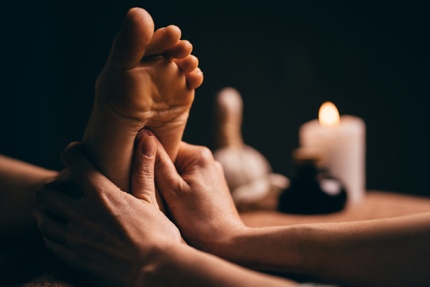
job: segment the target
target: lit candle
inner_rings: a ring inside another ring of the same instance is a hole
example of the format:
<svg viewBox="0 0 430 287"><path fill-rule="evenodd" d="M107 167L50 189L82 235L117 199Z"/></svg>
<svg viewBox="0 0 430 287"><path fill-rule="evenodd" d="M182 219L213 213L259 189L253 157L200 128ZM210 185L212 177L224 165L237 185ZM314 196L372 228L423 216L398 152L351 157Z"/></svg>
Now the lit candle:
<svg viewBox="0 0 430 287"><path fill-rule="evenodd" d="M320 107L318 119L313 120L306 123L301 126L299 132L299 140L302 147L319 148L323 154L324 161L323 164L333 176L339 179L344 185L347 191L349 204L355 204L359 202L363 199L365 192L365 125L363 119L349 115L345 115L339 116L337 109L331 102L326 102Z"/></svg>

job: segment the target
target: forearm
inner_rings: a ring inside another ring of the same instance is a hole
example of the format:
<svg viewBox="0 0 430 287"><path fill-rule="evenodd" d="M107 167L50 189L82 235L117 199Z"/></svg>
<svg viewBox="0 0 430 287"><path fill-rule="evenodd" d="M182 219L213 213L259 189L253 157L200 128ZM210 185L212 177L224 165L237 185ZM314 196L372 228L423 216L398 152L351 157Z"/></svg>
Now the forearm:
<svg viewBox="0 0 430 287"><path fill-rule="evenodd" d="M261 270L303 274L315 279L348 286L424 286L429 283L430 257L430 213L418 215L388 219L356 222L300 225L284 227L246 228L241 232L211 251L226 259L251 268Z"/></svg>
<svg viewBox="0 0 430 287"><path fill-rule="evenodd" d="M162 254L157 253L153 264L143 269L141 279L138 286L205 286L209 287L228 286L237 287L242 286L251 287L256 286L260 287L262 286L273 287L277 286L284 287L297 285L293 282L276 277L256 272L236 265L209 254L197 250L184 244L168 248L163 248Z"/></svg>
<svg viewBox="0 0 430 287"><path fill-rule="evenodd" d="M430 281L430 249L429 245L430 239L430 213L388 219L336 224L330 224L313 227L309 227L304 233L311 247L308 251L308 262L310 273L322 279L333 281L346 286L427 286Z"/></svg>
<svg viewBox="0 0 430 287"><path fill-rule="evenodd" d="M0 235L22 230L27 228L34 223L32 212L35 205L35 193L38 187L47 181L55 177L59 172L46 169L21 161L6 156L0 155Z"/></svg>
<svg viewBox="0 0 430 287"><path fill-rule="evenodd" d="M217 255L229 261L257 270L272 272L303 273L305 266L303 247L303 230L301 226L283 226L281 227L273 227L253 228L245 227L236 229L231 235L220 240L216 239L202 249Z"/></svg>

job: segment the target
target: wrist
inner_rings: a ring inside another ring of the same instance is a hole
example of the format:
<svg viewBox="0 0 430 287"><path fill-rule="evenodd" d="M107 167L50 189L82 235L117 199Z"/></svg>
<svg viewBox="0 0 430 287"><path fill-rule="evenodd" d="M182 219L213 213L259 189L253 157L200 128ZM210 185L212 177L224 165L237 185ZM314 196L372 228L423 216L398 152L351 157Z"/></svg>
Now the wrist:
<svg viewBox="0 0 430 287"><path fill-rule="evenodd" d="M244 246L241 245L241 242L246 242L252 229L244 225L239 225L229 229L228 232L224 232L221 234L215 234L209 238L202 239L200 244L196 247L210 253L232 262L238 263L241 259L244 251Z"/></svg>
<svg viewBox="0 0 430 287"><path fill-rule="evenodd" d="M147 286L161 286L163 281L164 280L175 272L174 267L181 263L180 262L181 258L178 258L176 255L181 253L183 249L187 247L185 244L179 243L168 243L154 246L148 251L145 261L137 266L136 271L137 273L135 282L132 286L138 287Z"/></svg>
<svg viewBox="0 0 430 287"><path fill-rule="evenodd" d="M308 241L304 240L306 235L307 229L300 226L270 227L254 228L245 226L237 229L222 241L218 241L210 252L227 260L252 269L271 272L286 272L291 273L302 272L309 268L307 260L308 256L302 257L309 253Z"/></svg>
<svg viewBox="0 0 430 287"><path fill-rule="evenodd" d="M140 287L145 286L163 286L167 287L172 286L207 286L209 287L224 286L290 286L287 281L281 280L277 278L264 275L237 266L216 256L203 252L185 244L172 244L159 249L153 249L151 256L152 260L140 269L140 275L132 286Z"/></svg>

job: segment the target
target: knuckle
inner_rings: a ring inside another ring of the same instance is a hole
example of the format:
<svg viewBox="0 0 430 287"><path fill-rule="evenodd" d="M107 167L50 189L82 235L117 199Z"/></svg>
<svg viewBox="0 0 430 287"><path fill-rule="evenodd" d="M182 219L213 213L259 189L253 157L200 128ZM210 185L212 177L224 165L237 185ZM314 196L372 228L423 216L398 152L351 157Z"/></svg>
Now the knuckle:
<svg viewBox="0 0 430 287"><path fill-rule="evenodd" d="M153 168L150 166L143 166L141 170L141 175L144 177L153 177Z"/></svg>
<svg viewBox="0 0 430 287"><path fill-rule="evenodd" d="M215 168L216 168L218 172L222 172L223 174L224 170L222 165L219 161L215 161Z"/></svg>
<svg viewBox="0 0 430 287"><path fill-rule="evenodd" d="M203 146L199 146L198 145L196 154L198 155L198 159L199 159L201 163L206 163L215 161L214 160L214 158L212 152L208 147Z"/></svg>
<svg viewBox="0 0 430 287"><path fill-rule="evenodd" d="M210 151L207 147L203 146L197 146L195 147L196 151L196 154L200 155L198 156L202 158L207 158L211 152Z"/></svg>
<svg viewBox="0 0 430 287"><path fill-rule="evenodd" d="M66 162L72 155L74 146L76 146L76 143L71 143L69 144L68 144L61 154L61 159Z"/></svg>
<svg viewBox="0 0 430 287"><path fill-rule="evenodd" d="M181 198L182 196L190 193L190 189L185 186L182 182L177 182L173 184L171 188L171 194L175 196L177 198Z"/></svg>
<svg viewBox="0 0 430 287"><path fill-rule="evenodd" d="M142 165L136 170L137 174L136 174L138 178L145 180L152 179L154 179L154 167L149 165Z"/></svg>
<svg viewBox="0 0 430 287"><path fill-rule="evenodd" d="M100 183L96 190L94 188L94 192L89 195L92 198L89 200L95 200L98 204L98 205L102 207L109 206L112 201L117 193L120 192L120 188L116 186L113 186L107 183L102 182L104 183ZM84 211L86 210L81 210L82 213L86 212Z"/></svg>

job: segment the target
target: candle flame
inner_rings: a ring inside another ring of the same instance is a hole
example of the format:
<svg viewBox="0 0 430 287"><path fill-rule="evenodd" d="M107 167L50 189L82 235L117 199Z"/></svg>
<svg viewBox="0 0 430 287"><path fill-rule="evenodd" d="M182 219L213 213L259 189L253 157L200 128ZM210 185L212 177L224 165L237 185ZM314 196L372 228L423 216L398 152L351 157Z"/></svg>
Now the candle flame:
<svg viewBox="0 0 430 287"><path fill-rule="evenodd" d="M333 103L329 102L324 102L321 106L319 110L319 115L318 117L320 125L324 127L335 127L339 125L340 118L339 113L336 107Z"/></svg>

